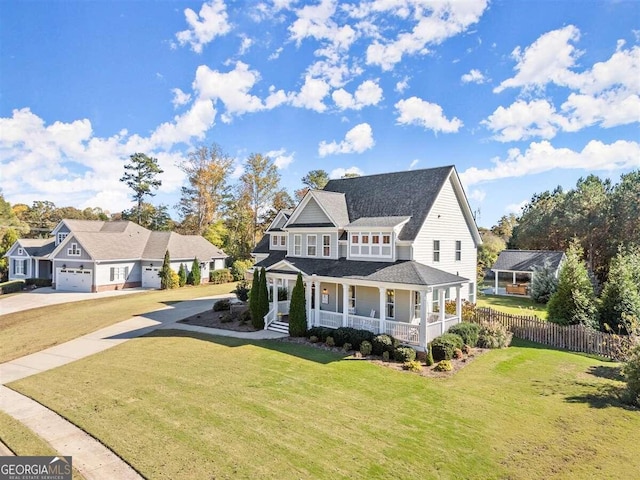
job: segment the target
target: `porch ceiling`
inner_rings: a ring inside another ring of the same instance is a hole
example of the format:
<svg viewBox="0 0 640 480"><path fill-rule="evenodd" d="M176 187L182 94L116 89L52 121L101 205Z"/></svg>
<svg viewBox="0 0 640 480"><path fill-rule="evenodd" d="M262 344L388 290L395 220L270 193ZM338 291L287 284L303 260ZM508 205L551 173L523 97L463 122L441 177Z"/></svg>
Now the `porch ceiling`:
<svg viewBox="0 0 640 480"><path fill-rule="evenodd" d="M265 267L267 270L284 259L292 266L308 275L315 275L323 277L364 280L377 282L429 286L449 284L468 283L468 279L413 261L398 261L393 263L385 262L353 261L342 258L338 260L286 257L286 252L274 252L266 259L256 264L257 267Z"/></svg>

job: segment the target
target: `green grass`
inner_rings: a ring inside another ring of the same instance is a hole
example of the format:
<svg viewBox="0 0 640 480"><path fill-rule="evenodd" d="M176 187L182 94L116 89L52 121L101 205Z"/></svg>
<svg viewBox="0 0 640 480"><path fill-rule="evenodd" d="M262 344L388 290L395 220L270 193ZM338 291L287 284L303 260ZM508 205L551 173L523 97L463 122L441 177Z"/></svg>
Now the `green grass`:
<svg viewBox="0 0 640 480"><path fill-rule="evenodd" d="M478 294L476 305L480 307L488 307L498 311L516 315L536 316L542 319L547 319L546 305L536 303L528 297L519 297L494 295Z"/></svg>
<svg viewBox="0 0 640 480"><path fill-rule="evenodd" d="M0 440L11 449L14 454L22 456L52 456L59 454L65 455L61 452L57 452L46 442L21 423L5 413L0 411ZM74 467L72 478L76 480L83 480L84 478Z"/></svg>
<svg viewBox="0 0 640 480"><path fill-rule="evenodd" d="M517 346L484 354L449 379L429 379L300 345L274 341L252 342L164 330L131 341L78 362L10 384L13 388L38 400L98 438L148 478L176 479L189 478L328 478L522 479L631 478L640 470L640 414L625 407L617 399L622 385L616 364L520 342Z"/></svg>
<svg viewBox="0 0 640 480"><path fill-rule="evenodd" d="M179 301L231 292L235 287L235 283L217 285L206 285L169 290L148 291L113 297L108 297L49 306L0 316L0 363L15 359L65 342L105 327L144 313L162 308Z"/></svg>

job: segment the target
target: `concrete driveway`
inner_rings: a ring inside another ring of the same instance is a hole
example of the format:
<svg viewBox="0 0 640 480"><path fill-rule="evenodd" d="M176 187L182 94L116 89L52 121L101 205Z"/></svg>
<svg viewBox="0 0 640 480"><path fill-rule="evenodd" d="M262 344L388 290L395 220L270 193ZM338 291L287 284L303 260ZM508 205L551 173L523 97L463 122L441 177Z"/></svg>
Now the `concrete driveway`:
<svg viewBox="0 0 640 480"><path fill-rule="evenodd" d="M114 296L138 293L146 289L136 288L121 290L92 293L81 293L57 291L49 287L45 287L31 291L9 296L4 298L0 295L0 315L51 305Z"/></svg>

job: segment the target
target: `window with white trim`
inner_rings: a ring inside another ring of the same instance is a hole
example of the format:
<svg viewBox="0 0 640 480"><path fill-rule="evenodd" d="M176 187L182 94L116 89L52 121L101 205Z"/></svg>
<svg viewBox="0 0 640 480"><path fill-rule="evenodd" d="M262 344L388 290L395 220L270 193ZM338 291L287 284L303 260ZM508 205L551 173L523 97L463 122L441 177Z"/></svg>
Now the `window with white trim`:
<svg viewBox="0 0 640 480"><path fill-rule="evenodd" d="M81 249L79 248L77 243L71 243L70 247L67 250L67 254L70 256L80 256L81 254Z"/></svg>
<svg viewBox="0 0 640 480"><path fill-rule="evenodd" d="M278 236L274 234L270 234L271 243L272 247L276 247L278 244Z"/></svg>
<svg viewBox="0 0 640 480"><path fill-rule="evenodd" d="M349 308L355 311L356 305L356 286L354 285L349 285Z"/></svg>
<svg viewBox="0 0 640 480"><path fill-rule="evenodd" d="M462 242L460 240L456 240L455 243L455 260L457 261L461 261L462 248L461 245Z"/></svg>
<svg viewBox="0 0 640 480"><path fill-rule="evenodd" d="M323 247L322 256L325 257L330 257L331 255L331 237L332 236L324 234L326 235L322 235L322 243L323 241L322 249Z"/></svg>
<svg viewBox="0 0 640 480"><path fill-rule="evenodd" d="M280 245L282 246L286 246L287 242L286 243L287 237L286 235L281 235L280 238Z"/></svg>
<svg viewBox="0 0 640 480"><path fill-rule="evenodd" d="M395 290L387 289L386 292L386 317L391 319L395 318Z"/></svg>
<svg viewBox="0 0 640 480"><path fill-rule="evenodd" d="M25 275L26 269L26 260L14 260L14 275Z"/></svg>
<svg viewBox="0 0 640 480"><path fill-rule="evenodd" d="M296 256L301 256L301 235L299 234L295 234L294 237L294 244L293 255Z"/></svg>
<svg viewBox="0 0 640 480"><path fill-rule="evenodd" d="M66 237L68 234L68 232L59 232L57 235L57 243L58 245L63 242L63 241Z"/></svg>
<svg viewBox="0 0 640 480"><path fill-rule="evenodd" d="M316 256L317 246L317 236L314 234L310 235L307 235L307 256Z"/></svg>
<svg viewBox="0 0 640 480"><path fill-rule="evenodd" d="M413 306L414 318L420 318L421 300L421 296L419 291L414 291L413 294Z"/></svg>
<svg viewBox="0 0 640 480"><path fill-rule="evenodd" d="M129 271L129 267L127 266L125 267L111 267L110 270L110 280L113 281L126 281Z"/></svg>
<svg viewBox="0 0 640 480"><path fill-rule="evenodd" d="M440 241L438 240L434 240L433 243L433 261L435 262L439 262L440 260Z"/></svg>
<svg viewBox="0 0 640 480"><path fill-rule="evenodd" d="M24 255L24 249L22 248L18 248L17 251L17 255L21 256Z"/></svg>
<svg viewBox="0 0 640 480"><path fill-rule="evenodd" d="M350 236L350 255L354 257L382 257L391 258L392 256L391 239L391 233L371 232L361 232L359 233L352 233Z"/></svg>

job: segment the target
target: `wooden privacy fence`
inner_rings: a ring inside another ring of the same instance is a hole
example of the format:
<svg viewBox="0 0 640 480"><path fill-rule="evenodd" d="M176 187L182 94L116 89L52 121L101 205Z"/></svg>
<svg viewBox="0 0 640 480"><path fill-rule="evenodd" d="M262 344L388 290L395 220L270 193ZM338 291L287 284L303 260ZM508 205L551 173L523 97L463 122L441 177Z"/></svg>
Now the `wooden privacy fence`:
<svg viewBox="0 0 640 480"><path fill-rule="evenodd" d="M518 338L572 351L598 355L620 361L625 360L631 348L639 342L639 338L635 336L626 336L611 334L592 329L583 325L574 325L564 326L542 320L534 316L526 316L514 315L496 311L490 308L476 307L474 322L478 323L487 322L497 322L503 325Z"/></svg>

